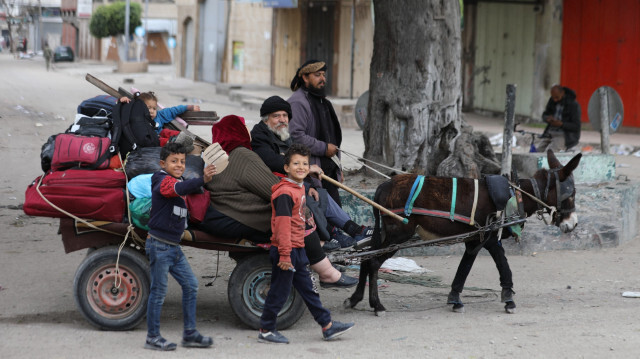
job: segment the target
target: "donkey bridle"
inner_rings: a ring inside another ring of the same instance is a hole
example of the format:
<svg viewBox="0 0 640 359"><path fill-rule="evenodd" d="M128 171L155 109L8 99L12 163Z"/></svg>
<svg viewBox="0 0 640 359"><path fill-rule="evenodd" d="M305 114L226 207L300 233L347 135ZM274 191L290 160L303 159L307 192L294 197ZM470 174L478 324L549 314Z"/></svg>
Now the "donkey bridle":
<svg viewBox="0 0 640 359"><path fill-rule="evenodd" d="M557 201L556 204L556 211L552 215L555 226L559 226L562 221L563 214L571 213L575 211L575 207L570 209L562 208L562 202L567 199L573 194L575 186L573 176L571 173L562 183L559 179L558 171L561 169L552 169L547 171L547 181L544 192L544 197L541 197L537 181L533 178L529 178L533 188L535 197L547 203L552 177L555 180ZM552 213L549 207L544 208L539 202L536 202L538 207L538 213Z"/></svg>

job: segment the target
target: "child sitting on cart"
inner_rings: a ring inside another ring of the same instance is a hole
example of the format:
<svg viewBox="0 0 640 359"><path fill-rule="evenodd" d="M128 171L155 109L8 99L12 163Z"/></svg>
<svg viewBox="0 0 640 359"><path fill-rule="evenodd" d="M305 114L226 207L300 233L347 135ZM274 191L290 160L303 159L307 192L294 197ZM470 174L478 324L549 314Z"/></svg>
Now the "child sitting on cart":
<svg viewBox="0 0 640 359"><path fill-rule="evenodd" d="M141 100L146 104L152 119L156 122L156 131L159 135L160 146L163 146L173 138L175 143L176 142L184 144L187 149L187 154L193 150L193 139L187 135L176 130L164 129L163 126L170 122L178 116L188 111L200 111L200 107L197 105L180 105L172 107L169 107L158 110L158 101L154 92L148 91L150 92L137 93L133 98ZM124 103L128 103L132 100L127 97L121 97L119 102Z"/></svg>
<svg viewBox="0 0 640 359"><path fill-rule="evenodd" d="M288 176L272 187L272 215L271 226L273 234L271 238L272 245L269 253L272 264L271 286L266 299L260 322L259 342L283 344L288 344L289 340L276 330L276 324L277 316L290 294L292 285L302 297L317 323L321 325L324 340L331 340L342 334L353 327L354 323L343 323L331 320L330 312L322 306L317 289L311 279L309 268L309 262L304 249L304 238L308 223L312 225L311 230L315 229L312 218L307 218L309 212L305 204L305 190L303 181L309 172L309 149L302 145L296 144L291 146L285 154L284 169Z"/></svg>
<svg viewBox="0 0 640 359"><path fill-rule="evenodd" d="M190 193L198 192L205 183L210 181L216 172L215 165L205 166L203 178L195 178L183 181L182 176L185 169L186 148L180 143L168 143L160 152L160 165L162 169L152 175L152 203L150 219L148 225L150 229L146 240L145 249L150 265L151 283L147 311L147 320L148 332L144 348L165 351L176 349L176 344L168 341L160 335L159 325L162 306L167 292L167 281L169 272L182 287L182 302L184 325L182 345L186 347L210 347L213 343L212 337L203 337L196 329L196 321L195 317L198 282L179 244L187 224L187 209L183 196Z"/></svg>

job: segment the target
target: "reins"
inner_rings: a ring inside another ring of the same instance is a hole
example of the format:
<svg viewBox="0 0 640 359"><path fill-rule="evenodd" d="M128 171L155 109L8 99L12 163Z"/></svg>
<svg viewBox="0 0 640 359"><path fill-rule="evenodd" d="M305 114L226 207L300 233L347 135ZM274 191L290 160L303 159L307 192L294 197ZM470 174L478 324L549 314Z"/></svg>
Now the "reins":
<svg viewBox="0 0 640 359"><path fill-rule="evenodd" d="M370 169L376 173L388 179L392 178L385 174L366 164L364 161L366 161L386 169L394 171L398 173L404 174L408 174L410 173L396 168L390 167L380 163L370 160L369 160L348 152L340 148L338 148L341 152L357 162Z"/></svg>

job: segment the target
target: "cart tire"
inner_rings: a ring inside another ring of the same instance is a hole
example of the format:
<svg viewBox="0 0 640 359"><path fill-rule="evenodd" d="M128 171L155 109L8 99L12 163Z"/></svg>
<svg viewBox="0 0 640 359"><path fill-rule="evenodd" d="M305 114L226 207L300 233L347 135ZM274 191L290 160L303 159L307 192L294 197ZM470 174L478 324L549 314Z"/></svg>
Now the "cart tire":
<svg viewBox="0 0 640 359"><path fill-rule="evenodd" d="M250 256L239 260L230 277L228 288L228 299L233 311L236 315L244 324L253 329L260 329L260 319L270 285L272 268L268 253ZM298 321L304 313L305 305L301 296L293 288L286 302L278 316L277 325L279 330L287 329Z"/></svg>
<svg viewBox="0 0 640 359"><path fill-rule="evenodd" d="M123 248L120 254L119 265L119 277L122 281L118 290L114 286L116 278L115 267L119 247L110 246L97 249L89 253L77 269L74 280L74 298L79 310L88 322L100 329L107 330L129 330L134 328L145 318L150 284L148 260L141 253L129 248Z"/></svg>

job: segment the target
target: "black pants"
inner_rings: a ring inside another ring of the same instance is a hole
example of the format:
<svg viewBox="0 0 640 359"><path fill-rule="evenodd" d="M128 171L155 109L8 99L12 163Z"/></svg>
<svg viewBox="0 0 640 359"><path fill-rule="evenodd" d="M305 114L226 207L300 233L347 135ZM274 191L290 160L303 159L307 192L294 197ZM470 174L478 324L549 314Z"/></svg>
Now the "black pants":
<svg viewBox="0 0 640 359"><path fill-rule="evenodd" d="M269 253L272 265L271 285L265 302L263 311L260 322L260 328L271 331L277 328L276 324L277 316L285 303L291 291L292 285L302 298L317 323L324 327L328 325L331 321L330 312L323 307L316 287L312 279L308 266L309 262L302 248L292 248L290 255L292 264L296 271L283 271L277 265L280 258L277 247L272 246Z"/></svg>
<svg viewBox="0 0 640 359"><path fill-rule="evenodd" d="M243 224L209 206L204 219L201 223L194 227L212 235L224 238L241 238L249 240L255 243L270 243L271 232L263 232ZM305 244L305 251L311 266L324 259L326 255L320 244L320 239L316 230L304 238Z"/></svg>
<svg viewBox="0 0 640 359"><path fill-rule="evenodd" d="M498 270L500 277L500 284L502 288L513 288L512 278L512 274L503 248L501 242L497 240L497 236L494 235L482 246L488 250L494 261ZM466 280L470 272L478 253L470 254L469 252L476 248L479 242L475 242L465 242L466 250L459 264L455 277L451 286L452 290L461 293L463 289Z"/></svg>
<svg viewBox="0 0 640 359"><path fill-rule="evenodd" d="M245 225L209 206L202 222L194 227L212 235L224 238L241 238L249 240L256 243L270 243L271 232L266 233Z"/></svg>

